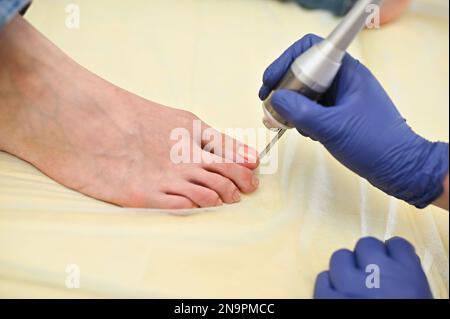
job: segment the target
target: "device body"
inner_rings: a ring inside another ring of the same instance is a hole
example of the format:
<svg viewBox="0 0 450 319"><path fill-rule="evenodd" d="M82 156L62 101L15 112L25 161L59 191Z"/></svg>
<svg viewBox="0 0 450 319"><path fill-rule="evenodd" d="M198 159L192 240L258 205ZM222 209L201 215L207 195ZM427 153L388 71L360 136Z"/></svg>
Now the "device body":
<svg viewBox="0 0 450 319"><path fill-rule="evenodd" d="M358 34L365 25L370 15L379 13L379 6L382 0L359 0L352 9L336 28L328 37L305 52L294 61L285 75L269 96L263 103L263 110L264 114L263 123L269 129L275 131L292 129L294 126L277 113L272 104L272 96L274 92L279 89L286 89L295 91L313 100L318 100L330 87L340 68L347 49Z"/></svg>

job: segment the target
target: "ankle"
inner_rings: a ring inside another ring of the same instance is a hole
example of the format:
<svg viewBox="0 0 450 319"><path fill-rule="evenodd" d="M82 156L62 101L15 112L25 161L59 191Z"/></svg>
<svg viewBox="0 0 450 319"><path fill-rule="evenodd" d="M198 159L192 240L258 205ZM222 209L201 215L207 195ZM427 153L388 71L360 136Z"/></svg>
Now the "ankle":
<svg viewBox="0 0 450 319"><path fill-rule="evenodd" d="M11 21L0 33L0 60L2 64L0 71L0 150L10 151L19 148L24 139L30 142L34 139L30 134L35 134L34 129L43 123L44 117L49 118L55 110L55 106L61 98L59 95L65 84L70 82L66 79L66 74L71 74L74 68L74 63L27 22L22 17L18 16ZM41 124L35 123L41 119Z"/></svg>

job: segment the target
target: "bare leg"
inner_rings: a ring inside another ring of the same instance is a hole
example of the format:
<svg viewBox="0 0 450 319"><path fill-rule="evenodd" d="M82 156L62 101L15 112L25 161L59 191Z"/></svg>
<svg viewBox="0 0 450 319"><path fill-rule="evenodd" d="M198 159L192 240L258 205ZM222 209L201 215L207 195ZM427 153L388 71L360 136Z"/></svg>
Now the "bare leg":
<svg viewBox="0 0 450 319"><path fill-rule="evenodd" d="M259 183L252 170L258 166L257 161L250 162L256 152L245 147L248 161L242 164L231 163L213 164L174 164L169 157L171 147L176 142L169 139L172 128L182 127L192 131L192 121L197 118L191 113L166 107L146 100L110 84L78 65L52 44L21 17L16 17L0 34L0 149L15 155L29 162L53 179L70 188L101 200L129 207L180 208L215 206L239 201L241 192L248 193L256 190ZM217 154L207 153L213 158Z"/></svg>

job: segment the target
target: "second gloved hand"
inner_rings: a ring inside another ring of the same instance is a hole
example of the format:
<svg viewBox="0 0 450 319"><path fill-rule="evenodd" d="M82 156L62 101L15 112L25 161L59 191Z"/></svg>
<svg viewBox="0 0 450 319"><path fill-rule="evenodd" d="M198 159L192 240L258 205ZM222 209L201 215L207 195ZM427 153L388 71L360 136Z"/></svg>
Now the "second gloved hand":
<svg viewBox="0 0 450 319"><path fill-rule="evenodd" d="M421 265L419 257L416 255L414 247L406 240L398 237L392 238L384 243L374 238L369 237L359 240L353 251L343 249L334 253L330 261L329 270L320 274L316 280L314 298L319 299L433 299L428 281Z"/></svg>
<svg viewBox="0 0 450 319"><path fill-rule="evenodd" d="M367 68L347 54L344 59L342 67L330 89L319 104L293 91L279 90L273 96L272 103L277 112L287 120L294 124L300 133L322 143L334 157L347 167L366 179L372 184L387 193L421 208L426 207L439 197L443 191L443 181L448 171L448 143L433 143L419 136L410 128L380 84ZM266 70L259 96L262 100L266 99L296 58L322 39L313 35L308 35L293 45Z"/></svg>

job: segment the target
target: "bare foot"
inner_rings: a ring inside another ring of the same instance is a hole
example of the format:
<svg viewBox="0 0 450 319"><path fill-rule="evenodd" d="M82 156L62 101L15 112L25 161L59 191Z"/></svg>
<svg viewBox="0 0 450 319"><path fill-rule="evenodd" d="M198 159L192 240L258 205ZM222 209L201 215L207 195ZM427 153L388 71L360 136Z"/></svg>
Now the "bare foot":
<svg viewBox="0 0 450 319"><path fill-rule="evenodd" d="M29 162L53 179L70 188L95 198L122 206L177 209L215 206L240 201L240 192L247 193L255 191L258 185L258 180L252 171L258 166L256 151L244 147L245 163L196 163L176 164L169 157L171 149L176 142L170 139L173 128L185 128L192 133L193 121L198 118L189 112L178 110L153 103L114 86L79 66L54 46L23 19L17 16L0 34L0 120L0 148ZM209 141L192 142L193 146L205 157L218 162L223 150L205 151L201 147ZM232 155L236 156L242 145L234 144ZM209 127L202 122L202 129Z"/></svg>

